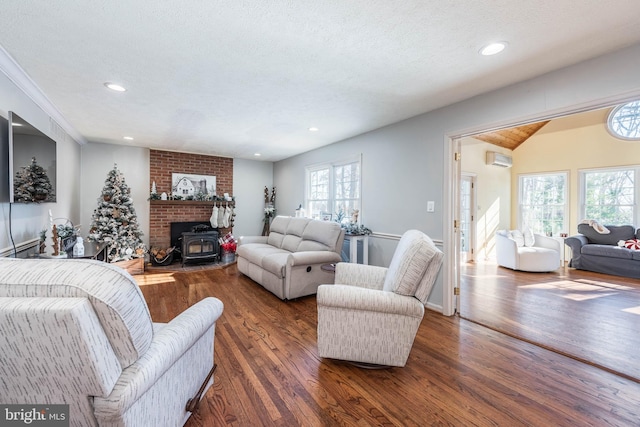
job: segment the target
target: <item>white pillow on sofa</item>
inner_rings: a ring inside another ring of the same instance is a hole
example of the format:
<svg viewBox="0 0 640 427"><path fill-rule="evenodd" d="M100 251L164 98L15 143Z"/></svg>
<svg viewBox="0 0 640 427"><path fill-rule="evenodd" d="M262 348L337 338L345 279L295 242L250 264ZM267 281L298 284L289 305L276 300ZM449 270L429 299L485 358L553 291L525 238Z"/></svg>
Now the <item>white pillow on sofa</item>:
<svg viewBox="0 0 640 427"><path fill-rule="evenodd" d="M525 245L525 241L524 234L519 230L512 230L508 233L510 234L510 238L516 242L517 247L522 247Z"/></svg>
<svg viewBox="0 0 640 427"><path fill-rule="evenodd" d="M528 227L526 227L523 232L524 238L524 246L529 247L535 246L534 245L535 241L535 237L533 231Z"/></svg>

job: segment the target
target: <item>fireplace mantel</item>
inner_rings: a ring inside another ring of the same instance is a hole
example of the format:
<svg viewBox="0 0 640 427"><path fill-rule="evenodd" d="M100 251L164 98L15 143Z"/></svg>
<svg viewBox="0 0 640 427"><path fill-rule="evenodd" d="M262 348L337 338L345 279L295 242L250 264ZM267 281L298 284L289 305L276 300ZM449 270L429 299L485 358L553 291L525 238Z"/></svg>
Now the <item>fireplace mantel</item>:
<svg viewBox="0 0 640 427"><path fill-rule="evenodd" d="M213 207L214 204L220 204L225 205L235 206L235 201L207 201L185 200L150 200L151 205L163 205L165 206L170 205L187 206L185 205L198 206L206 206Z"/></svg>

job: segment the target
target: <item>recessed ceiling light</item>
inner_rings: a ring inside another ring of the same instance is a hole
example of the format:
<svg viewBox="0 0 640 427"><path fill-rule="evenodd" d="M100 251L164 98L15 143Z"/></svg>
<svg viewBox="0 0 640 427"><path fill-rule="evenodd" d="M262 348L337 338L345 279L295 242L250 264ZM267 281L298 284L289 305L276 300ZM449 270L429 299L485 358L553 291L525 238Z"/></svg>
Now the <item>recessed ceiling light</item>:
<svg viewBox="0 0 640 427"><path fill-rule="evenodd" d="M124 136L123 138L124 140L133 141L134 139L133 137L129 136Z"/></svg>
<svg viewBox="0 0 640 427"><path fill-rule="evenodd" d="M479 53L484 56L489 56L494 55L501 52L506 48L507 44L506 42L496 42L487 45L480 50Z"/></svg>
<svg viewBox="0 0 640 427"><path fill-rule="evenodd" d="M319 128L315 127L310 127L308 130L312 132L316 132L319 131Z"/></svg>
<svg viewBox="0 0 640 427"><path fill-rule="evenodd" d="M118 84L109 82L104 83L104 84L108 89L119 92L125 92L126 90L127 89Z"/></svg>
<svg viewBox="0 0 640 427"><path fill-rule="evenodd" d="M261 153L254 153L254 156L259 157L261 156Z"/></svg>

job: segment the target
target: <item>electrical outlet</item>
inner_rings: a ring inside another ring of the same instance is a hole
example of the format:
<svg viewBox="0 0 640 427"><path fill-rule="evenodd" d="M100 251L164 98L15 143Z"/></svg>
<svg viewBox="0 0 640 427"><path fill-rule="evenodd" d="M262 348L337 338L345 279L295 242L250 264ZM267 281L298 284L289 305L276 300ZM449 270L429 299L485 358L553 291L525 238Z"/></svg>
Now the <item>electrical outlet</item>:
<svg viewBox="0 0 640 427"><path fill-rule="evenodd" d="M435 202L433 201L428 201L427 204L427 212L434 212L435 208Z"/></svg>

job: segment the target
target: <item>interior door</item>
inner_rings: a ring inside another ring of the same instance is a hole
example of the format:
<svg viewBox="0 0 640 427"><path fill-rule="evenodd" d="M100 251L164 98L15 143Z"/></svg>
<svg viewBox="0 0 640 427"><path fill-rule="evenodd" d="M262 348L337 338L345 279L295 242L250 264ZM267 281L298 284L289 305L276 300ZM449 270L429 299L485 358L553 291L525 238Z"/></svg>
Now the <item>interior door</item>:
<svg viewBox="0 0 640 427"><path fill-rule="evenodd" d="M459 265L460 261L460 245L461 241L460 236L460 201L461 165L461 138L456 138L451 140L453 152L453 156L451 189L453 196L451 199L452 203L453 221L453 244L452 259L450 258L453 263L451 268L453 287L453 303L454 313L459 315L460 305L460 269Z"/></svg>
<svg viewBox="0 0 640 427"><path fill-rule="evenodd" d="M475 258L476 237L475 234L475 219L476 215L475 208L476 204L475 199L475 183L476 177L472 174L461 172L460 191L460 262L473 262Z"/></svg>

